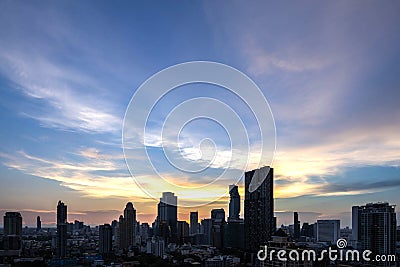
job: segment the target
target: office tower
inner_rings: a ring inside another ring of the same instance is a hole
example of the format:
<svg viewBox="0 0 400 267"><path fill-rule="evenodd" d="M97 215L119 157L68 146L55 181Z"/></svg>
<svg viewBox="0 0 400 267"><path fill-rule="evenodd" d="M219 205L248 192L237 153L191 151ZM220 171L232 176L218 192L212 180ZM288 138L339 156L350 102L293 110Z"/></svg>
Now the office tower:
<svg viewBox="0 0 400 267"><path fill-rule="evenodd" d="M225 212L223 208L219 208L221 209L213 209L211 212L211 219L213 220L220 219L225 220Z"/></svg>
<svg viewBox="0 0 400 267"><path fill-rule="evenodd" d="M6 212L4 218L4 228L3 232L4 236L3 240L4 244L4 249L7 250L19 250L21 249L22 227L22 217L20 213L18 212Z"/></svg>
<svg viewBox="0 0 400 267"><path fill-rule="evenodd" d="M181 244L185 243L185 241L189 236L189 224L185 221L178 221L177 227L177 231L178 243Z"/></svg>
<svg viewBox="0 0 400 267"><path fill-rule="evenodd" d="M332 244L336 244L337 241L340 237L340 220L317 220L316 227L316 238L318 242L329 242Z"/></svg>
<svg viewBox="0 0 400 267"><path fill-rule="evenodd" d="M158 228L160 228L160 226L161 222L165 222L163 226L164 228L167 226L169 229L170 234L172 237L176 237L177 231L177 196L174 195L174 193L168 192L163 192L158 205L158 217L157 215L158 221ZM163 230L163 235L167 234L166 233L166 229ZM166 226L165 225L166 222Z"/></svg>
<svg viewBox="0 0 400 267"><path fill-rule="evenodd" d="M136 211L133 206L132 202L128 202L125 209L124 210L125 228L126 238L126 246L128 247L136 245Z"/></svg>
<svg viewBox="0 0 400 267"><path fill-rule="evenodd" d="M307 237L309 238L313 238L314 236L314 224L310 224L306 222L304 223L303 224L303 225L301 229L301 236Z"/></svg>
<svg viewBox="0 0 400 267"><path fill-rule="evenodd" d="M117 239L118 239L117 245L118 243L118 248L122 250L125 249L127 249L127 241L126 226L125 219L122 214L121 216L120 214L119 221L118 235Z"/></svg>
<svg viewBox="0 0 400 267"><path fill-rule="evenodd" d="M201 232L203 235L203 240L202 244L207 245L211 245L211 235L212 223L212 219L204 219L202 220L201 221Z"/></svg>
<svg viewBox="0 0 400 267"><path fill-rule="evenodd" d="M57 207L57 257L61 259L65 258L66 257L67 245L67 207L63 202L59 201Z"/></svg>
<svg viewBox="0 0 400 267"><path fill-rule="evenodd" d="M37 226L36 230L39 231L41 230L41 220L40 216L37 216Z"/></svg>
<svg viewBox="0 0 400 267"><path fill-rule="evenodd" d="M142 223L140 229L140 234L142 241L146 241L149 237L149 233L150 227L148 223Z"/></svg>
<svg viewBox="0 0 400 267"><path fill-rule="evenodd" d="M117 220L113 220L111 224L112 229L112 233L113 247L114 248L118 247L119 241L119 222Z"/></svg>
<svg viewBox="0 0 400 267"><path fill-rule="evenodd" d="M373 254L388 255L395 254L396 250L396 219L395 206L387 203L369 203L364 206L352 206L352 224L353 238L356 242L357 249L364 250L369 250L373 252Z"/></svg>
<svg viewBox="0 0 400 267"><path fill-rule="evenodd" d="M220 208L222 209L213 209L211 212L212 227L211 230L211 245L219 249L223 248L224 246L223 242L224 234L225 217L225 213L224 209Z"/></svg>
<svg viewBox="0 0 400 267"><path fill-rule="evenodd" d="M240 208L240 196L238 190L238 186L236 185L230 185L229 188L230 199L229 206L229 213L228 222L234 220L239 220Z"/></svg>
<svg viewBox="0 0 400 267"><path fill-rule="evenodd" d="M112 228L110 224L99 225L99 253L103 254L107 254L112 252Z"/></svg>
<svg viewBox="0 0 400 267"><path fill-rule="evenodd" d="M300 222L298 218L298 213L296 212L294 212L294 239L297 240L300 238Z"/></svg>
<svg viewBox="0 0 400 267"><path fill-rule="evenodd" d="M273 188L273 168L263 167L262 168L250 171L245 173L245 192L244 211L245 237L245 249L255 252L259 250L260 246L266 244L267 241L271 240L272 235L275 231L274 226L274 217Z"/></svg>
<svg viewBox="0 0 400 267"><path fill-rule="evenodd" d="M190 234L193 235L197 234L199 232L198 225L198 213L197 211L195 212L190 212Z"/></svg>
<svg viewBox="0 0 400 267"><path fill-rule="evenodd" d="M243 249L244 247L244 223L243 219L237 219L239 220L234 220L228 221L228 223L224 225L224 241L223 243L226 248L230 247L231 248L236 248Z"/></svg>

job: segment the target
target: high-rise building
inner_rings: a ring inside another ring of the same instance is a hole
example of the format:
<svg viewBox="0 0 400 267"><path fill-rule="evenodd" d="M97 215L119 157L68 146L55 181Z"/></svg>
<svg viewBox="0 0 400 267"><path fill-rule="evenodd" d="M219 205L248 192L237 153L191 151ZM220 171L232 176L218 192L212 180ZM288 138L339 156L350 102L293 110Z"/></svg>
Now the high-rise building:
<svg viewBox="0 0 400 267"><path fill-rule="evenodd" d="M198 217L198 213L197 211L195 212L190 212L190 234L193 235L197 234L199 231Z"/></svg>
<svg viewBox="0 0 400 267"><path fill-rule="evenodd" d="M301 230L301 236L303 236L307 238L314 238L314 224L310 224L306 222L304 222L302 227Z"/></svg>
<svg viewBox="0 0 400 267"><path fill-rule="evenodd" d="M234 220L239 220L240 208L240 196L238 190L238 186L236 185L230 185L229 188L230 199L229 206L229 213L228 222Z"/></svg>
<svg viewBox="0 0 400 267"><path fill-rule="evenodd" d="M136 230L137 226L136 217L136 211L133 206L132 202L128 202L124 210L124 215L120 215L119 219L118 228L117 241L116 243L119 249L128 249L128 248L136 245Z"/></svg>
<svg viewBox="0 0 400 267"><path fill-rule="evenodd" d="M300 222L298 218L298 213L296 212L294 212L294 236L295 240L298 240L300 237Z"/></svg>
<svg viewBox="0 0 400 267"><path fill-rule="evenodd" d="M128 248L127 242L126 225L125 219L122 214L121 216L120 214L118 226L119 224L118 231L117 240L118 248L123 250Z"/></svg>
<svg viewBox="0 0 400 267"><path fill-rule="evenodd" d="M388 255L395 254L396 250L396 226L397 224L396 219L395 206L388 203L369 203L364 206L352 206L352 233L357 249L364 250L370 250L373 254Z"/></svg>
<svg viewBox="0 0 400 267"><path fill-rule="evenodd" d="M148 223L142 223L140 229L140 234L142 242L144 242L148 239L150 235L149 234L150 227Z"/></svg>
<svg viewBox="0 0 400 267"><path fill-rule="evenodd" d="M174 195L174 193L168 192L163 192L158 205L158 214L157 218L158 222L157 221L159 229L161 225L161 221L166 223L163 223L163 228L168 227L169 229L170 235L172 235L172 237L176 237L177 231L177 196ZM166 230L165 228L162 233L165 234ZM157 230L160 231L160 229Z"/></svg>
<svg viewBox="0 0 400 267"><path fill-rule="evenodd" d="M212 219L202 219L201 222L201 232L203 235L203 240L202 244L207 245L211 245L211 237L212 223Z"/></svg>
<svg viewBox="0 0 400 267"><path fill-rule="evenodd" d="M112 252L112 228L110 224L99 225L99 253L103 254L107 254Z"/></svg>
<svg viewBox="0 0 400 267"><path fill-rule="evenodd" d="M36 230L39 231L41 230L41 220L40 216L37 216L37 226Z"/></svg>
<svg viewBox="0 0 400 267"><path fill-rule="evenodd" d="M136 211L133 206L132 202L128 202L125 209L124 210L124 214L126 233L126 244L128 247L136 245Z"/></svg>
<svg viewBox="0 0 400 267"><path fill-rule="evenodd" d="M211 245L219 249L223 248L224 246L223 242L224 240L224 233L225 217L225 213L224 209L220 208L221 209L213 209L211 212L212 227L211 230Z"/></svg>
<svg viewBox="0 0 400 267"><path fill-rule="evenodd" d="M4 236L3 240L4 244L4 249L7 250L19 250L21 249L22 227L22 217L20 213L18 212L6 212L4 218L4 231L3 229Z"/></svg>
<svg viewBox="0 0 400 267"><path fill-rule="evenodd" d="M340 220L317 220L316 227L316 238L318 242L329 242L332 244L336 244L337 241L340 237Z"/></svg>
<svg viewBox="0 0 400 267"><path fill-rule="evenodd" d="M66 257L67 245L67 207L61 200L58 202L57 209L57 257L61 259L65 258Z"/></svg>
<svg viewBox="0 0 400 267"><path fill-rule="evenodd" d="M271 240L272 235L275 231L274 218L273 187L273 168L263 167L262 168L246 172L245 175L245 198L244 205L245 243L245 249L255 252L259 250L260 246L266 244L267 241Z"/></svg>
<svg viewBox="0 0 400 267"><path fill-rule="evenodd" d="M177 226L177 233L178 243L181 244L185 243L185 239L189 237L189 224L185 221L178 221Z"/></svg>

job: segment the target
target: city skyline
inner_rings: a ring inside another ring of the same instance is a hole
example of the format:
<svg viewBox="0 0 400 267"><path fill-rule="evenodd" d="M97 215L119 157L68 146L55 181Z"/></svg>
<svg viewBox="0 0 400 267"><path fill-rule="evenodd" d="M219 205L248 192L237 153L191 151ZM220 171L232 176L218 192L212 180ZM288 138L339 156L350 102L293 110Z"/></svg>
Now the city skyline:
<svg viewBox="0 0 400 267"><path fill-rule="evenodd" d="M93 7L87 3L51 2L40 4L3 1L0 5L0 111L1 128L0 169L0 212L21 211L25 225L35 227L37 216L41 217L42 227L56 224L55 205L60 198L67 203L69 220L77 219L93 225L108 223L118 218L127 201L133 203L138 221L152 223L156 216L158 199L151 199L134 183L125 164L121 144L122 123L125 110L134 92L148 77L165 68L183 62L197 60L210 60L230 65L250 76L259 86L268 100L275 119L277 135L277 148L273 165L275 175L274 204L278 225L293 222L293 211L298 212L300 222L339 218L342 226L351 226L351 206L380 201L399 205L400 172L399 105L400 19L397 13L399 3L352 2L312 3L310 10L299 3L258 3L253 6L204 2L154 5L147 3L132 3L122 8L105 2ZM212 86L194 85L188 87L188 92L177 91L179 97L160 104L159 116L170 105L194 96L208 95L223 98L227 96ZM219 130L198 123L187 134L185 157L196 160L199 150L196 144L200 136L212 128L214 141L224 135ZM228 185L215 183L215 188L226 188L226 196L207 206L178 209L178 219L189 221L189 211L199 210L199 219L208 218L210 210L217 208L228 210L229 196ZM198 177L170 177L187 187L205 182ZM149 138L146 145L156 151L160 149L157 138ZM244 199L244 178L238 184L242 208Z"/></svg>

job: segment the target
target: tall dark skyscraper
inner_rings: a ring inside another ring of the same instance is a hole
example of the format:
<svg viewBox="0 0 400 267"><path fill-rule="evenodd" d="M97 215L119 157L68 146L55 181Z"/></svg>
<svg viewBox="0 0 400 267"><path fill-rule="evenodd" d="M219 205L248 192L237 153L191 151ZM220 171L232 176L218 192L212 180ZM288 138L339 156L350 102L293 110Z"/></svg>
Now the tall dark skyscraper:
<svg viewBox="0 0 400 267"><path fill-rule="evenodd" d="M112 252L112 228L110 224L99 225L99 253L104 254L106 254Z"/></svg>
<svg viewBox="0 0 400 267"><path fill-rule="evenodd" d="M125 226L126 238L126 244L128 247L136 245L136 211L133 206L132 202L128 202L124 211Z"/></svg>
<svg viewBox="0 0 400 267"><path fill-rule="evenodd" d="M244 205L245 243L245 249L255 252L259 250L260 246L271 240L272 235L275 231L274 226L273 180L273 168L263 167L262 168L250 171L245 173L245 198Z"/></svg>
<svg viewBox="0 0 400 267"><path fill-rule="evenodd" d="M177 196L174 195L174 193L168 192L163 192L158 205L158 226L163 225L163 234L164 236L166 231L165 227L169 228L170 233L172 237L176 237L177 233Z"/></svg>
<svg viewBox="0 0 400 267"><path fill-rule="evenodd" d="M66 257L67 245L67 207L61 200L58 202L57 209L57 257L61 259Z"/></svg>
<svg viewBox="0 0 400 267"><path fill-rule="evenodd" d="M4 218L4 249L7 250L19 250L21 249L22 227L22 217L20 213L18 212L6 212Z"/></svg>
<svg viewBox="0 0 400 267"><path fill-rule="evenodd" d="M225 217L225 213L224 209L220 208L221 209L213 209L211 212L212 227L211 230L211 245L219 249L223 248L224 244L223 245L224 237L224 233Z"/></svg>
<svg viewBox="0 0 400 267"><path fill-rule="evenodd" d="M117 243L118 248L124 250L122 249L127 249L127 241L126 228L125 219L122 214L121 216L120 214L118 226Z"/></svg>
<svg viewBox="0 0 400 267"><path fill-rule="evenodd" d="M177 228L178 234L177 232L178 242L180 244L184 244L185 242L185 238L188 238L189 236L189 224L185 221L178 221Z"/></svg>
<svg viewBox="0 0 400 267"><path fill-rule="evenodd" d="M234 220L239 220L240 208L240 196L238 190L238 186L236 185L230 185L229 188L230 199L229 206L229 213L228 222Z"/></svg>
<svg viewBox="0 0 400 267"><path fill-rule="evenodd" d="M211 245L211 239L212 223L212 219L202 219L201 222L201 233L204 234L203 241L202 243L206 245Z"/></svg>
<svg viewBox="0 0 400 267"><path fill-rule="evenodd" d="M352 206L352 229L356 247L361 250L370 250L375 254L386 255L395 254L396 250L396 230L397 224L396 219L395 206L387 203L369 203L364 206Z"/></svg>
<svg viewBox="0 0 400 267"><path fill-rule="evenodd" d="M300 222L298 218L298 213L296 212L294 212L294 237L297 241L300 237Z"/></svg>
<svg viewBox="0 0 400 267"><path fill-rule="evenodd" d="M124 210L124 215L119 216L118 229L117 238L117 242L116 242L119 249L127 249L132 246L136 245L136 224L137 226L136 217L136 211L133 206L132 202L128 202Z"/></svg>
<svg viewBox="0 0 400 267"><path fill-rule="evenodd" d="M37 226L36 230L39 231L41 230L41 220L40 216L37 216Z"/></svg>
<svg viewBox="0 0 400 267"><path fill-rule="evenodd" d="M197 234L199 231L198 217L198 213L197 211L195 212L190 212L190 234L193 235Z"/></svg>

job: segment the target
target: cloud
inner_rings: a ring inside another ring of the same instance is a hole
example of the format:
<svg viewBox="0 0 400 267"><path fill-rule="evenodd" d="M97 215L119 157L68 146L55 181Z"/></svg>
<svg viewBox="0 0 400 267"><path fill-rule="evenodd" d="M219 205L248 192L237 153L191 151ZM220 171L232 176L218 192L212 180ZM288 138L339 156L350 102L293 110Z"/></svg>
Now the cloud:
<svg viewBox="0 0 400 267"><path fill-rule="evenodd" d="M92 133L101 133L106 132L119 133L123 120L114 114L110 107L109 103L93 94L91 90L101 90L96 83L86 76L59 64L48 61L47 57L31 55L27 54L4 52L0 56L3 62L1 70L13 83L17 84L22 93L33 101L36 99L44 102L45 106L36 106L29 110L21 111L21 114L41 122L44 126L70 130L82 131Z"/></svg>
<svg viewBox="0 0 400 267"><path fill-rule="evenodd" d="M98 151L95 158L93 153L94 149L86 149L75 154L82 155L75 160L71 159L67 160L65 159L58 161L54 159L47 159L31 155L23 151L21 151L14 155L8 155L2 154L1 156L4 160L3 164L8 167L16 169L24 173L36 176L61 182L61 185L78 191L85 196L100 198L111 197L128 198L132 196L139 196L146 197L140 189L135 186L120 157L104 156Z"/></svg>

